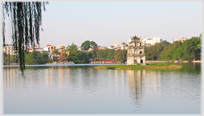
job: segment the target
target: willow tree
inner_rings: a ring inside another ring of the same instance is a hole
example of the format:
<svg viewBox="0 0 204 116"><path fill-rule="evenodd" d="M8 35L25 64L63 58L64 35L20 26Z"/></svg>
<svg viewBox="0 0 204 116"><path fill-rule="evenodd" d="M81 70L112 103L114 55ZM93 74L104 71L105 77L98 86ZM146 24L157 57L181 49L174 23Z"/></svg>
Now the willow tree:
<svg viewBox="0 0 204 116"><path fill-rule="evenodd" d="M20 66L21 71L23 72L25 68L25 57L24 50L29 48L29 46L34 46L35 44L39 44L40 37L39 39L40 30L42 22L42 10L46 11L45 10L45 4L49 3L47 2L3 2L3 12L3 23L2 27L3 27L2 31L3 39L3 46L5 46L5 30L6 32L5 25L6 19L9 18L11 19L12 40L13 42L14 50L16 50L18 54L19 58Z"/></svg>

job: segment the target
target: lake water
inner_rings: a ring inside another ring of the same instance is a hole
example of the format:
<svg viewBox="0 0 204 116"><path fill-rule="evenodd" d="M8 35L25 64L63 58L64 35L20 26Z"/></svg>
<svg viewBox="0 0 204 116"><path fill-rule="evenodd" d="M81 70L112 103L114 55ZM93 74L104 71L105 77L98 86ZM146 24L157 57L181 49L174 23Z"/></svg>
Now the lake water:
<svg viewBox="0 0 204 116"><path fill-rule="evenodd" d="M91 65L76 65L68 66L64 65L52 66L31 66L26 69L23 77L18 67L4 67L3 72L3 94L4 102L3 104L4 114L201 114L201 63L187 63L183 64L184 68L175 70L125 70L103 69L96 69Z"/></svg>

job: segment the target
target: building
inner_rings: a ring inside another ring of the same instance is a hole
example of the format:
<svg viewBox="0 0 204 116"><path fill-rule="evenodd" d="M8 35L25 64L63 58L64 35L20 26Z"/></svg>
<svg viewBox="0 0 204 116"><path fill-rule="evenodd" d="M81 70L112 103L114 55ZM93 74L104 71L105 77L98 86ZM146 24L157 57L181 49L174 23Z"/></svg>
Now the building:
<svg viewBox="0 0 204 116"><path fill-rule="evenodd" d="M3 52L7 54L8 56L8 54L11 55L16 55L14 48L15 47L11 44L6 44L3 49Z"/></svg>
<svg viewBox="0 0 204 116"><path fill-rule="evenodd" d="M59 55L51 55L50 59L51 58L54 62L67 62L67 58L65 56Z"/></svg>
<svg viewBox="0 0 204 116"><path fill-rule="evenodd" d="M48 53L50 56L52 54L52 50L53 51L57 48L53 45L49 44L46 46L47 47L42 50L49 52Z"/></svg>
<svg viewBox="0 0 204 116"><path fill-rule="evenodd" d="M160 37L146 37L148 38L144 38L140 40L140 41L144 43L145 46L151 46L157 44L155 43L160 43L161 41L160 42Z"/></svg>
<svg viewBox="0 0 204 116"><path fill-rule="evenodd" d="M128 46L125 42L121 42L120 46L121 50L124 50L128 48Z"/></svg>
<svg viewBox="0 0 204 116"><path fill-rule="evenodd" d="M188 38L180 37L182 38L179 37L178 36L176 41L179 41L183 42L189 39L190 39L192 38Z"/></svg>
<svg viewBox="0 0 204 116"><path fill-rule="evenodd" d="M115 49L115 46L112 45L107 48L109 49Z"/></svg>
<svg viewBox="0 0 204 116"><path fill-rule="evenodd" d="M129 43L127 55L127 63L128 65L137 64L145 64L145 58L144 47L144 43L139 40L141 39L135 36L134 36L129 39Z"/></svg>
<svg viewBox="0 0 204 116"><path fill-rule="evenodd" d="M58 45L58 50L59 52L63 52L68 48L64 45Z"/></svg>
<svg viewBox="0 0 204 116"><path fill-rule="evenodd" d="M37 45L36 45L32 48L30 48L26 51L30 52L37 51L41 53L43 52L43 48L41 48Z"/></svg>

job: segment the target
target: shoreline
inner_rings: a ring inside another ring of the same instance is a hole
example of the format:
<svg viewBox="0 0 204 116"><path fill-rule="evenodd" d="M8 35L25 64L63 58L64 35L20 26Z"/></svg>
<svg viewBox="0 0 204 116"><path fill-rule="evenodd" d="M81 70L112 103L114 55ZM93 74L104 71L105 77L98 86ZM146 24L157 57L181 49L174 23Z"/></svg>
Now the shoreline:
<svg viewBox="0 0 204 116"><path fill-rule="evenodd" d="M168 64L155 64L157 65L154 64L152 65L112 65L98 66L93 67L96 69L154 69L152 70L157 69L165 69L163 70L170 69L179 69L183 67L180 65L174 65L170 64L172 65Z"/></svg>
<svg viewBox="0 0 204 116"><path fill-rule="evenodd" d="M177 60L173 61L156 61L146 60L145 63L191 63L188 61L175 61ZM202 63L202 61L200 60L195 60L190 62L197 63Z"/></svg>

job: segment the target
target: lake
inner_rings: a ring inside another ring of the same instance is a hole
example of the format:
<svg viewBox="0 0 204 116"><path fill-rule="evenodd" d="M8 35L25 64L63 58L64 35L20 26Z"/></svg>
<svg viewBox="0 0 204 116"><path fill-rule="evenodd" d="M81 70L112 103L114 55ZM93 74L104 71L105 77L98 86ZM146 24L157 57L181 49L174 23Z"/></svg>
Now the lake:
<svg viewBox="0 0 204 116"><path fill-rule="evenodd" d="M6 114L201 114L201 63L183 63L183 69L165 70L125 70L103 69L94 69L94 65L53 65L49 66L43 65L37 65L27 66L23 77L18 67L4 67L3 70L3 113Z"/></svg>

